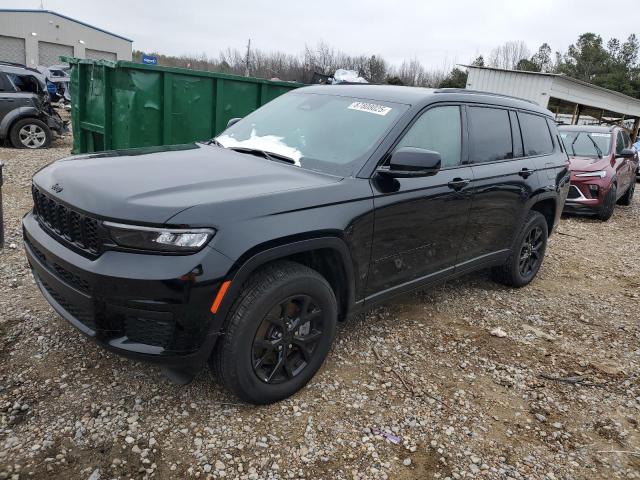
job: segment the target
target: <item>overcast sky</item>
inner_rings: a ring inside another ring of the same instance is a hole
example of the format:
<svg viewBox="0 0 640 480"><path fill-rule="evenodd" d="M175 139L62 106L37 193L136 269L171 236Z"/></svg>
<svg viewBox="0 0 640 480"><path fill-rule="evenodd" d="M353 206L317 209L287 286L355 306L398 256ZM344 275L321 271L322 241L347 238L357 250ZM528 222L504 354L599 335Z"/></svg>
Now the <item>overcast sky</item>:
<svg viewBox="0 0 640 480"><path fill-rule="evenodd" d="M46 8L132 39L134 49L177 55L205 53L212 57L228 47L244 49L249 37L256 49L300 53L306 44L313 46L322 40L334 47L350 54L380 54L394 64L400 64L404 58L415 57L429 67L466 63L481 53L487 54L492 48L511 40L523 40L533 53L546 40L554 50L564 51L582 32L591 31L602 35L605 41L614 36L622 40L632 33L640 33L640 2L636 0L619 0L611 4L600 0L446 0L435 2L424 0L270 0L42 0ZM0 8L40 8L40 0L0 0Z"/></svg>

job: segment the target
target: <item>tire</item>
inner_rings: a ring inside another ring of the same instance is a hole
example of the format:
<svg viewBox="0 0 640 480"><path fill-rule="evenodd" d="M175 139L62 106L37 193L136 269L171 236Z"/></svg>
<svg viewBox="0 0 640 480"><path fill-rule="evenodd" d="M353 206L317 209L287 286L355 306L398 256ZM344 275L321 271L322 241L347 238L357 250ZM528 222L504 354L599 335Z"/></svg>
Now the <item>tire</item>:
<svg viewBox="0 0 640 480"><path fill-rule="evenodd" d="M633 181L623 196L619 199L618 204L625 206L628 206L632 204L632 201L635 189L635 181Z"/></svg>
<svg viewBox="0 0 640 480"><path fill-rule="evenodd" d="M617 192L617 188L616 184L612 184L604 198L603 203L600 208L597 212L597 216L599 220L605 221L609 220L613 214L616 203Z"/></svg>
<svg viewBox="0 0 640 480"><path fill-rule="evenodd" d="M223 385L245 401L254 404L268 404L287 398L303 387L314 375L326 358L334 338L337 319L337 302L331 286L318 272L303 265L288 261L279 261L264 267L249 278L228 315L225 332L211 358L211 364Z"/></svg>
<svg viewBox="0 0 640 480"><path fill-rule="evenodd" d="M528 285L535 277L543 261L547 243L548 233L547 221L543 215L536 211L530 211L525 219L521 228L514 239L509 256L504 264L493 268L492 275L495 281L505 285L518 288Z"/></svg>
<svg viewBox="0 0 640 480"><path fill-rule="evenodd" d="M35 118L24 118L15 122L11 128L9 137L11 143L14 148L28 148L33 149L46 148L50 145L52 137L51 131L45 123Z"/></svg>

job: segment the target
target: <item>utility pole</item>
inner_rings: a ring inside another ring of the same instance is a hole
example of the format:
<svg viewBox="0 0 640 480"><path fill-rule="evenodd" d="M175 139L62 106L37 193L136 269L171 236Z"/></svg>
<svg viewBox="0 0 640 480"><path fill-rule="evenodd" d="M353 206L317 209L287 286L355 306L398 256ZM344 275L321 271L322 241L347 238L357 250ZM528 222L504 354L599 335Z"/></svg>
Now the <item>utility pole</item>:
<svg viewBox="0 0 640 480"><path fill-rule="evenodd" d="M44 0L40 0L40 9L43 10L44 10Z"/></svg>
<svg viewBox="0 0 640 480"><path fill-rule="evenodd" d="M247 50L245 62L245 77L249 77L249 73L250 53L251 41L249 37L247 46Z"/></svg>

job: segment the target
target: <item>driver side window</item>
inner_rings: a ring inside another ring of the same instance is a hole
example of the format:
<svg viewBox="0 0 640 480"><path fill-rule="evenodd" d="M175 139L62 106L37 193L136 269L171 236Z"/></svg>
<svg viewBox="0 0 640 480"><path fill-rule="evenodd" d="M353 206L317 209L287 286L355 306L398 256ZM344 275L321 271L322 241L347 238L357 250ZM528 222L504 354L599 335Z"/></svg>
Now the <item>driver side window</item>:
<svg viewBox="0 0 640 480"><path fill-rule="evenodd" d="M396 149L403 147L415 147L433 151L440 153L442 161L442 168L457 166L461 163L461 115L459 106L443 106L428 109L417 119L397 145Z"/></svg>

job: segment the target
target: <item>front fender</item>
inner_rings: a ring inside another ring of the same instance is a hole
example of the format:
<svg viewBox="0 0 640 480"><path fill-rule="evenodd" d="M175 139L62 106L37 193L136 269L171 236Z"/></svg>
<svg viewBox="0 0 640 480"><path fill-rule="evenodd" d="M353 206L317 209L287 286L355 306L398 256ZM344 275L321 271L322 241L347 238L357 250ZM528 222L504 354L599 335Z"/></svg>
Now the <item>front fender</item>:
<svg viewBox="0 0 640 480"><path fill-rule="evenodd" d="M216 314L218 320L217 324L221 327L233 303L240 293L244 283L254 271L267 263L278 259L285 258L297 253L321 249L330 249L335 251L340 255L346 276L347 302L347 312L351 311L355 304L355 286L353 260L347 244L340 238L333 236L325 236L316 238L290 241L274 246L253 248L245 254L234 264L227 277L231 283Z"/></svg>

